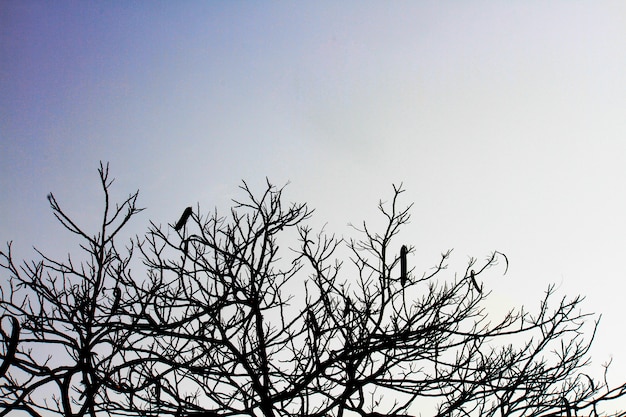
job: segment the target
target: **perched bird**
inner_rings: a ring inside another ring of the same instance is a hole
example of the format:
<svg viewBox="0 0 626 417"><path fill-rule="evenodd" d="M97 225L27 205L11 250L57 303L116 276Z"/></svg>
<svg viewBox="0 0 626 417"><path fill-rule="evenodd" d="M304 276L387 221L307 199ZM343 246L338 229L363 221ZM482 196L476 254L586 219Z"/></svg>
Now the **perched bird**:
<svg viewBox="0 0 626 417"><path fill-rule="evenodd" d="M477 282L475 278L475 271L472 269L470 272L470 277L474 286L475 286L476 290L480 293L482 293L482 291Z"/></svg>
<svg viewBox="0 0 626 417"><path fill-rule="evenodd" d="M178 232L185 224L192 213L192 207L187 207L176 224L174 228Z"/></svg>
<svg viewBox="0 0 626 417"><path fill-rule="evenodd" d="M344 310L343 315L344 318L348 316L351 310L351 305L352 303L350 298L346 298Z"/></svg>
<svg viewBox="0 0 626 417"><path fill-rule="evenodd" d="M114 300L111 309L111 313L114 314L116 313L119 306L120 301L121 297L121 290L117 287L115 288L114 289Z"/></svg>
<svg viewBox="0 0 626 417"><path fill-rule="evenodd" d="M318 337L321 333L320 328L315 317L314 313L310 310L308 310L308 320L309 324L312 328L314 336Z"/></svg>
<svg viewBox="0 0 626 417"><path fill-rule="evenodd" d="M407 245L402 245L400 252L400 259L401 273L400 277L401 285L405 286L407 279L407 254L408 250L406 246Z"/></svg>
<svg viewBox="0 0 626 417"><path fill-rule="evenodd" d="M8 342L5 353L4 359L0 365L0 378L3 377L12 363L13 362L19 341L20 326L18 320L13 316L7 316L11 322L12 327L11 336ZM2 319L6 316L0 316L0 331L5 337L9 334L5 335L3 330L1 329L1 325Z"/></svg>

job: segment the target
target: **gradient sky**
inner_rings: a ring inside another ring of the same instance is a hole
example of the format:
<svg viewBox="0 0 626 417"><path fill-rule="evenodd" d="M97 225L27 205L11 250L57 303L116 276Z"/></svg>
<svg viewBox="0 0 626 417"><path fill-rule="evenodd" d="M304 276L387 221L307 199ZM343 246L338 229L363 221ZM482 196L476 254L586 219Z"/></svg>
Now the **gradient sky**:
<svg viewBox="0 0 626 417"><path fill-rule="evenodd" d="M289 180L287 199L309 202L316 210L316 222L346 237L356 236L346 224L376 219L376 203L391 196L391 184L405 183L405 202L415 202L412 222L401 237L417 248L411 262L423 270L435 264L441 251L454 247L453 272L462 273L470 255L483 259L493 250L505 251L511 263L507 276L495 269L483 278L494 309L524 305L535 309L549 283L558 284L558 295L586 295L585 309L603 315L594 353L595 374L600 376L601 366L614 353L614 382L626 375L623 316L626 240L626 5L623 1L417 2L225 2L0 1L0 241L12 240L18 258L34 258L33 246L61 257L74 247L54 220L45 198L50 191L81 223L94 231L101 199L96 168L100 160L109 161L118 199L140 188L140 204L148 208L129 228L131 234L144 232L150 219L160 224L173 223L186 205L227 210L242 178L259 190L266 177L280 186Z"/></svg>

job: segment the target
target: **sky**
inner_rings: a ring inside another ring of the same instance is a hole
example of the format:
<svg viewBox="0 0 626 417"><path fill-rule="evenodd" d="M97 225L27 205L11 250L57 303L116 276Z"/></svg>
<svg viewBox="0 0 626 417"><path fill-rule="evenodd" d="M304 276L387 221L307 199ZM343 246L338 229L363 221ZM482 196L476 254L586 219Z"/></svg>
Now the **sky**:
<svg viewBox="0 0 626 417"><path fill-rule="evenodd" d="M102 201L97 172L99 161L109 162L117 199L140 189L139 205L147 208L128 229L130 234L143 234L150 220L163 225L174 222L187 205L227 211L243 179L260 192L266 178L278 186L289 182L285 192L290 201L307 201L315 210L315 221L342 237L357 237L347 223L377 222L377 202L392 197L392 184L404 184L403 202L413 203L412 220L401 237L416 249L410 261L424 270L436 264L440 252L454 248L449 277L463 272L470 256L484 260L494 249L507 254L510 264L507 275L493 268L483 279L493 310L521 306L535 309L549 284L556 284L558 297L585 295L583 310L603 315L593 352L593 368L600 377L602 364L614 356L609 380L618 383L625 371L623 308L626 268L622 260L626 249L626 163L626 3L620 1L330 2L230 2L20 1L0 0L0 242L12 241L18 259L36 258L33 247L61 256L76 248L54 220L45 197L50 191L84 227L95 229Z"/></svg>

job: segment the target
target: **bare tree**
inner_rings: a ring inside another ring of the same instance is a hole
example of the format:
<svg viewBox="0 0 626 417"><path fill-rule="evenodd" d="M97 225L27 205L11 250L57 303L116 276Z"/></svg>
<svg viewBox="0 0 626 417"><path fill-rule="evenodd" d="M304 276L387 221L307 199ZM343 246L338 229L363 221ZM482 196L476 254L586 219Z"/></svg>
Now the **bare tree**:
<svg viewBox="0 0 626 417"><path fill-rule="evenodd" d="M132 243L119 252L114 240L131 218L142 210L136 207L137 193L131 195L119 205L113 208L109 199L109 189L113 181L109 179L108 166L100 164L99 174L104 195L104 206L100 228L93 235L84 230L69 217L51 193L48 198L53 214L65 229L76 235L81 241L79 254L69 255L66 260L55 260L38 251L41 260L16 265L13 260L10 242L6 251L0 252L0 266L9 273L9 278L0 289L0 313L12 320L13 334L9 339L6 332L1 333L7 346L2 357L4 371L0 377L0 417L18 409L36 417L52 411L67 416L95 416L98 411L109 409L104 392L111 383L110 370L131 326L119 327L125 318L120 315L120 306L128 296L122 289L125 281L131 281L129 263L133 255ZM76 257L84 259L77 262Z"/></svg>
<svg viewBox="0 0 626 417"><path fill-rule="evenodd" d="M365 223L354 228L357 238L344 240L308 226L312 212L305 204L285 203L282 189L267 182L265 190L257 195L243 182L243 196L226 215L185 209L185 221L163 227L153 223L139 246L147 271L143 276L130 276L129 267L133 246L122 256L114 248L112 238L135 213L135 193L116 210L123 220L114 228L106 207L102 230L94 239L81 232L51 198L53 212L67 229L83 237L92 260L80 268L43 257L42 263L16 268L9 252L2 254L3 266L12 275L9 287L3 290L0 313L16 318L2 321L12 328L1 333L5 341L0 388L4 410L25 410L36 416L39 410L53 410L69 416L86 414L200 416L235 415L264 416L461 416L474 415L513 416L608 415L600 406L626 394L626 384L610 388L606 376L601 382L587 375L588 354L598 322L580 311L581 297L556 299L551 286L534 315L520 308L495 321L482 306L490 293L477 283L486 274L505 274L509 259L496 250L481 263L472 258L461 277L447 275L448 252L443 253L429 272L419 274L410 264L411 246L397 244L398 235L409 220L411 206L400 205L402 187L394 187L391 202L378 204L385 226L376 232ZM41 402L40 388L47 384L57 386L57 400ZM58 344L66 349L42 363L38 356ZM107 170L101 168L102 185L108 197Z"/></svg>
<svg viewBox="0 0 626 417"><path fill-rule="evenodd" d="M570 412L596 412L598 404L624 394L625 384L613 389L582 374L596 327L592 324L585 340L583 323L590 316L577 311L582 298L557 300L555 308L550 308L554 288L550 286L537 314L514 310L493 324L481 305L488 296L477 283L478 278L500 262L504 274L509 262L502 253L495 251L481 264L472 258L462 278L447 281L443 275L450 252L445 253L430 272L420 275L406 273L401 266L404 255L394 240L409 218L410 207L400 208L401 188L395 188L391 203L378 205L387 227L378 233L364 225L356 229L362 237L347 242L352 269L336 259L345 241L314 231L305 224L312 212L304 204L283 205L282 191L269 184L258 198L244 182L245 199L237 203L226 218L214 213L206 217L194 216L187 235L171 235L154 224L142 249L152 272L153 302L142 309L154 312L153 326L142 329L141 344L150 346L150 363L136 376L138 385L157 384L161 386L157 409L162 415L209 412L227 415L337 415L416 415L426 399L438 399L432 415L555 415ZM147 412L156 402L148 390L141 399ZM286 250L282 240L296 234L299 243ZM134 355L138 349L130 345L129 352Z"/></svg>

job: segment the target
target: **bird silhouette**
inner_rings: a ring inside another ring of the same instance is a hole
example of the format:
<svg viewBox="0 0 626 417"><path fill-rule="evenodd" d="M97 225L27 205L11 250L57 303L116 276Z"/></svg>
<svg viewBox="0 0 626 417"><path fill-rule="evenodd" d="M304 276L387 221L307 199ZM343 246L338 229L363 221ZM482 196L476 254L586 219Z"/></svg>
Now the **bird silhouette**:
<svg viewBox="0 0 626 417"><path fill-rule="evenodd" d="M402 245L400 252L400 259L401 273L400 277L401 285L405 286L407 279L407 254L408 250L406 246L407 245Z"/></svg>
<svg viewBox="0 0 626 417"><path fill-rule="evenodd" d="M192 213L192 207L187 207L176 224L174 228L178 232L185 224Z"/></svg>
<svg viewBox="0 0 626 417"><path fill-rule="evenodd" d="M345 303L345 305L343 315L344 318L348 316L350 313L351 309L351 305L352 303L350 298L346 298Z"/></svg>
<svg viewBox="0 0 626 417"><path fill-rule="evenodd" d="M476 290L480 293L482 293L482 291L477 282L475 278L475 271L472 269L470 272L470 277L474 286L475 286Z"/></svg>
<svg viewBox="0 0 626 417"><path fill-rule="evenodd" d="M13 362L19 341L20 326L18 321L15 317L6 315L11 322L12 328L10 339L8 341L7 346L5 350L4 360L0 364L0 378L3 377L12 363ZM8 331L6 336L4 332L1 328L1 323L5 316L0 316L0 333L6 338L8 335Z"/></svg>
<svg viewBox="0 0 626 417"><path fill-rule="evenodd" d="M114 289L114 300L111 309L111 313L114 314L116 313L119 306L120 301L121 297L121 290L117 287L115 288Z"/></svg>
<svg viewBox="0 0 626 417"><path fill-rule="evenodd" d="M314 313L310 310L308 310L308 315L307 313L309 323L312 328L314 336L318 337L321 333L320 328L315 317Z"/></svg>

